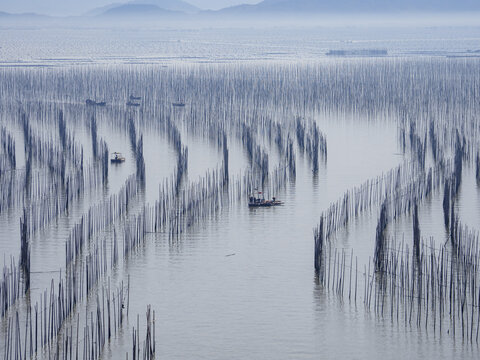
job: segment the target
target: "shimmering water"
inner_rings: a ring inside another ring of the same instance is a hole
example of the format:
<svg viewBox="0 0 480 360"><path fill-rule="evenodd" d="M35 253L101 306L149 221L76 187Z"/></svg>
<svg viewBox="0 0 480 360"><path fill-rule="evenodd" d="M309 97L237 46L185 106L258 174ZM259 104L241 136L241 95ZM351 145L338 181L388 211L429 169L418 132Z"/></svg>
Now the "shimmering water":
<svg viewBox="0 0 480 360"><path fill-rule="evenodd" d="M175 61L198 63L207 62L219 63L243 61L296 61L315 60L332 50L386 49L389 56L430 56L479 57L480 28L479 24L462 27L421 27L417 26L393 28L343 27L319 26L314 28L251 28L237 29L200 27L175 28L135 27L91 27L80 25L66 29L60 26L24 26L19 29L6 25L0 33L0 65L7 66L52 66L57 66L99 63L108 64L149 64L154 63L168 65Z"/></svg>

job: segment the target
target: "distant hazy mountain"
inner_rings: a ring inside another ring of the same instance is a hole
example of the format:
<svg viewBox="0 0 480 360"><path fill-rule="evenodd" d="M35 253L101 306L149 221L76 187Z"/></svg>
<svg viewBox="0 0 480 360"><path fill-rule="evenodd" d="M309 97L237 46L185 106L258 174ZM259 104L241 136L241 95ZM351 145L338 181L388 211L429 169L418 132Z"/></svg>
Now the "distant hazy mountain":
<svg viewBox="0 0 480 360"><path fill-rule="evenodd" d="M97 16L102 14L111 9L112 9L125 4L117 3L113 3L111 4L95 8L85 13L84 15L89 16Z"/></svg>
<svg viewBox="0 0 480 360"><path fill-rule="evenodd" d="M399 11L412 12L427 11L429 12L480 11L480 0L265 0L255 5L241 5L227 8L220 10L220 12L233 14L274 13L329 13L362 12L368 13L377 12L395 12Z"/></svg>
<svg viewBox="0 0 480 360"><path fill-rule="evenodd" d="M125 15L128 11L137 14L146 11L152 11L158 14L159 10L163 10L187 13L195 13L201 11L198 8L186 2L179 0L135 0L125 3L114 3L91 10L85 14L90 16L105 15L113 15L121 13Z"/></svg>
<svg viewBox="0 0 480 360"><path fill-rule="evenodd" d="M34 13L22 13L16 14L18 13L12 13L4 12L0 11L0 18L7 19L23 19L21 18L28 19L43 19L50 18L47 16Z"/></svg>
<svg viewBox="0 0 480 360"><path fill-rule="evenodd" d="M124 18L133 17L153 17L164 16L181 15L181 12L172 11L163 9L155 5L143 4L124 4L126 5L121 5L111 8L100 14L100 16L109 17L120 17Z"/></svg>
<svg viewBox="0 0 480 360"><path fill-rule="evenodd" d="M195 13L200 11L200 9L184 1L180 0L135 0L128 3L135 4L145 4L154 5L166 10L174 11L178 11L188 13Z"/></svg>

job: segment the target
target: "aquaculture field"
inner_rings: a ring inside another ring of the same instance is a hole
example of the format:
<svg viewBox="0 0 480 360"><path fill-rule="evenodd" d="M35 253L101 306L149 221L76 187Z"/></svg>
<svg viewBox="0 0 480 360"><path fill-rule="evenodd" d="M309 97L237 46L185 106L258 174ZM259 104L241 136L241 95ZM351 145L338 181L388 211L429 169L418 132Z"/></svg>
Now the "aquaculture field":
<svg viewBox="0 0 480 360"><path fill-rule="evenodd" d="M63 66L2 66L0 72L0 248L4 256L0 285L0 350L4 359L207 359L414 358L478 358L480 325L480 225L480 59L473 57L410 56L406 57L325 57L314 60L239 61L227 63L171 62L167 64L80 64ZM258 196L284 202L280 207L248 207L249 196ZM111 162L118 152L126 161Z"/></svg>

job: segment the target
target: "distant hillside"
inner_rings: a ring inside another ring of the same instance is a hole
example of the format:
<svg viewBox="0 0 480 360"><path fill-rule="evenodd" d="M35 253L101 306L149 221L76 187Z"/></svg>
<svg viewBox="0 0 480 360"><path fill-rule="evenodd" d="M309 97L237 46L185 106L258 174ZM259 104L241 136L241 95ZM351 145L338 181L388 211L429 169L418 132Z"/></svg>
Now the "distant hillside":
<svg viewBox="0 0 480 360"><path fill-rule="evenodd" d="M118 3L114 3L100 7L95 8L89 11L84 14L86 16L97 16L102 14L109 10L123 5L124 4Z"/></svg>
<svg viewBox="0 0 480 360"><path fill-rule="evenodd" d="M396 12L400 11L409 12L449 12L480 11L480 0L265 0L260 3L255 5L241 5L227 8L220 10L221 13L238 14L271 13L350 13L354 12L363 13L388 12Z"/></svg>
<svg viewBox="0 0 480 360"><path fill-rule="evenodd" d="M158 9L170 11L188 13L196 13L200 11L198 8L186 2L179 0L134 0L126 3L114 3L94 9L86 13L87 16L108 15L115 15L119 13L131 12L136 13L151 10L158 13Z"/></svg>
<svg viewBox="0 0 480 360"><path fill-rule="evenodd" d="M100 16L109 17L148 17L165 16L180 15L183 13L163 9L155 5L143 4L132 4L128 3L130 4L121 5L111 8L100 14Z"/></svg>
<svg viewBox="0 0 480 360"><path fill-rule="evenodd" d="M49 17L47 16L34 13L23 13L17 14L5 12L0 11L0 17L2 18L15 19L23 18L28 19L44 19Z"/></svg>
<svg viewBox="0 0 480 360"><path fill-rule="evenodd" d="M188 13L195 13L200 11L200 9L184 1L180 0L134 0L128 3L135 4L143 4L154 5L166 10L183 12Z"/></svg>

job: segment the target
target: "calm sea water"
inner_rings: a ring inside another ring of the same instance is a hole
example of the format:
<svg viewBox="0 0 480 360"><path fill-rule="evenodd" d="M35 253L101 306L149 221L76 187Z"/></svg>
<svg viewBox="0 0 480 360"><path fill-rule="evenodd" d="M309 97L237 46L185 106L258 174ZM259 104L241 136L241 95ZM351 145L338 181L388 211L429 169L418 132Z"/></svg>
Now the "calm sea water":
<svg viewBox="0 0 480 360"><path fill-rule="evenodd" d="M294 61L317 60L331 50L387 49L388 56L428 56L477 57L480 46L480 25L442 27L438 26L423 27L415 26L406 26L394 28L370 28L362 26L341 27L323 26L312 28L248 28L238 29L201 27L173 28L157 28L145 26L132 28L126 27L95 27L79 26L71 27L30 25L17 28L5 25L0 29L0 66L58 66L101 63L110 65L117 64L148 64L152 63L168 65L175 61L198 63L220 63L244 61Z"/></svg>

